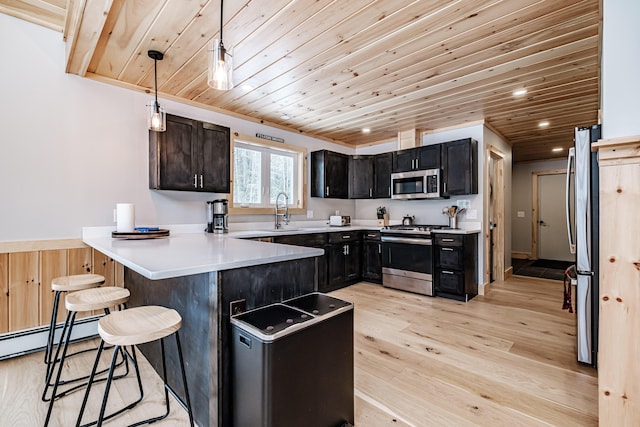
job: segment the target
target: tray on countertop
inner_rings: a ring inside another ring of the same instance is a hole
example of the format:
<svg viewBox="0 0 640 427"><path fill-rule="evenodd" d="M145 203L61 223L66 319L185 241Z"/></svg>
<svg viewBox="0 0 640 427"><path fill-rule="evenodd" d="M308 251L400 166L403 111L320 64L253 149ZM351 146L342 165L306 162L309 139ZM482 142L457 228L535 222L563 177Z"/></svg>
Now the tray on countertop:
<svg viewBox="0 0 640 427"><path fill-rule="evenodd" d="M170 235L170 231L167 229L149 228L145 227L136 228L133 232L122 232L112 231L112 238L129 239L135 240L142 239L149 239L167 237Z"/></svg>

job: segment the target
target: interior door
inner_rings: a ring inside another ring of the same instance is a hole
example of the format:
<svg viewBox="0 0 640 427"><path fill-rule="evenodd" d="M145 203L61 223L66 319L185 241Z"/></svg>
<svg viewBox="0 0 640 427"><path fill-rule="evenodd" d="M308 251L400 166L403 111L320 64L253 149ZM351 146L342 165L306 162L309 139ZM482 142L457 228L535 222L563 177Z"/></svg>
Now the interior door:
<svg viewBox="0 0 640 427"><path fill-rule="evenodd" d="M562 174L538 175L538 258L556 260L571 261L575 261L575 256L570 253L567 241L566 232L567 228L565 207L566 195L566 176ZM573 205L570 210L574 212Z"/></svg>

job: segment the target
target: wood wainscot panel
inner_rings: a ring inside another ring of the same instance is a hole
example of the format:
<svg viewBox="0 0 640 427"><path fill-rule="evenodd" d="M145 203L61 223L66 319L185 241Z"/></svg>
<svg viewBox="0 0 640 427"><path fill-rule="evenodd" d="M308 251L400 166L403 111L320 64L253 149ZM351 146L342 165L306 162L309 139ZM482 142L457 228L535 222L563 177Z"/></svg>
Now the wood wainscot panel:
<svg viewBox="0 0 640 427"><path fill-rule="evenodd" d="M8 332L9 328L9 319L8 314L9 310L8 297L9 296L8 273L9 268L8 263L8 254L4 253L0 253L0 333Z"/></svg>
<svg viewBox="0 0 640 427"><path fill-rule="evenodd" d="M84 247L82 248L74 248L68 249L68 257L67 274L72 275L92 273L93 272L92 263L92 249L89 247ZM91 316L93 312L87 312L83 313L78 313L77 318L81 318Z"/></svg>
<svg viewBox="0 0 640 427"><path fill-rule="evenodd" d="M54 292L51 288L51 281L55 278L67 275L67 249L61 249L59 250L48 250L40 252L40 276L41 280L40 293L40 325L46 325L50 322L54 299ZM63 293L60 297L58 308L57 322L63 322L66 314L65 305L65 294Z"/></svg>
<svg viewBox="0 0 640 427"><path fill-rule="evenodd" d="M9 330L13 331L38 326L39 324L39 287L40 283L39 276L39 252L18 252L9 254Z"/></svg>

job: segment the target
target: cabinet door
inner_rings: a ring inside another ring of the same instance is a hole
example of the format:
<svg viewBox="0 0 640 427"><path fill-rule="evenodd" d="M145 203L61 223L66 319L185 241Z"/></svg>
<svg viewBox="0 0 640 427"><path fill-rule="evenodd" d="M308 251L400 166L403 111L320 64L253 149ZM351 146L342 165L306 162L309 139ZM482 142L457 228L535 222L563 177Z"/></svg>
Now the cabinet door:
<svg viewBox="0 0 640 427"><path fill-rule="evenodd" d="M20 253L9 253L9 331L15 331L32 327L39 326L39 305L40 283L38 274L39 266L39 252L18 252Z"/></svg>
<svg viewBox="0 0 640 427"><path fill-rule="evenodd" d="M198 146L200 150L197 159L199 163L197 170L200 171L198 178L198 190L207 192L226 193L230 193L230 129L226 127L215 125L210 123L200 122L198 132Z"/></svg>
<svg viewBox="0 0 640 427"><path fill-rule="evenodd" d="M327 151L325 159L325 185L327 188L327 192L326 197L333 198L348 198L348 156L343 154Z"/></svg>
<svg viewBox="0 0 640 427"><path fill-rule="evenodd" d="M376 281L380 281L382 277L381 267L382 269L381 247L381 243L374 241L365 241L363 252L363 278L366 279Z"/></svg>
<svg viewBox="0 0 640 427"><path fill-rule="evenodd" d="M443 188L445 196L456 195L478 194L477 161L477 144L475 140L468 138L466 139L448 142L444 144L441 155L443 167Z"/></svg>
<svg viewBox="0 0 640 427"><path fill-rule="evenodd" d="M441 144L436 144L434 145L424 146L417 149L417 165L416 169L424 170L427 169L439 169L441 165Z"/></svg>
<svg viewBox="0 0 640 427"><path fill-rule="evenodd" d="M195 161L200 150L197 144L197 121L167 114L167 126L165 132L149 131L150 145L149 167L150 175L150 188L166 190L183 190L194 191L198 189L199 183L199 178Z"/></svg>
<svg viewBox="0 0 640 427"><path fill-rule="evenodd" d="M394 173L401 172L405 172L409 171L414 170L415 166L416 154L416 149L409 149L397 151L392 154L393 160L393 165L392 170Z"/></svg>
<svg viewBox="0 0 640 427"><path fill-rule="evenodd" d="M327 264L327 280L329 289L335 289L345 282L345 269L346 251L347 243L343 244L337 244L329 245L327 251L328 255Z"/></svg>
<svg viewBox="0 0 640 427"><path fill-rule="evenodd" d="M54 278L67 275L67 249L59 250L48 250L40 252L40 277L41 281L40 292L40 325L45 325L49 324L53 307L54 296L54 292L51 288L51 282ZM58 308L57 322L63 322L66 316L65 303L65 293L60 296Z"/></svg>
<svg viewBox="0 0 640 427"><path fill-rule="evenodd" d="M349 164L348 168L349 174L349 199L362 199L373 198L374 172L374 156L362 156L356 155L349 157Z"/></svg>
<svg viewBox="0 0 640 427"><path fill-rule="evenodd" d="M345 279L348 281L353 281L358 280L361 276L361 269L362 249L361 242L352 242L347 244L347 253L345 263Z"/></svg>
<svg viewBox="0 0 640 427"><path fill-rule="evenodd" d="M375 156L374 163L375 184L374 189L374 198L391 198L391 175L393 159L393 153L383 153Z"/></svg>
<svg viewBox="0 0 640 427"><path fill-rule="evenodd" d="M9 294L8 272L9 268L8 261L8 254L3 252L0 256L0 334L8 332L9 328L9 316L8 318L9 306L8 300Z"/></svg>

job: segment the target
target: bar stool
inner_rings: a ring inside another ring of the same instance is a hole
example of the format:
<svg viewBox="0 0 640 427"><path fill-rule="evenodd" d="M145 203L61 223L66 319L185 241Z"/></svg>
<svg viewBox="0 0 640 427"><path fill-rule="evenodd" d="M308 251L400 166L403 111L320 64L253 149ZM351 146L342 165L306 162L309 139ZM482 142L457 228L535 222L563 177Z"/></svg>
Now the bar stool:
<svg viewBox="0 0 640 427"><path fill-rule="evenodd" d="M98 331L102 339L98 349L95 361L77 421L76 427L80 426L100 357L102 351L106 343L113 345L114 349L99 416L97 421L82 425L87 426L95 424L100 427L104 421L132 408L143 399L144 394L134 346L159 340L161 349L166 412L162 415L132 424L129 427L152 423L167 417L170 411L169 402L169 391L179 401L181 401L167 382L167 375L164 338L173 334L175 337L186 402L182 405L186 406L191 426L194 426L193 416L190 401L180 341L178 332L181 327L182 319L178 312L172 309L159 306L143 306L112 313L100 319L98 323ZM123 349L135 368L140 395L136 401L105 417L105 411L115 367L119 348ZM130 352L125 347L130 346Z"/></svg>
<svg viewBox="0 0 640 427"><path fill-rule="evenodd" d="M44 426L48 426L54 402L58 398L87 385L87 382L75 386L59 394L57 393L59 385L88 379L89 375L64 382L60 380L74 324L77 313L103 309L108 316L112 307L123 307L131 295L128 289L117 287L98 287L69 293L66 298L65 303L67 314L61 336L46 379L42 400L50 402ZM52 393L50 398L46 399L47 389L52 386ZM51 384L51 378L55 371L55 381ZM98 355L102 350L101 345L98 349ZM123 362L126 360L123 353ZM62 347L62 355L59 354ZM123 376L128 372L128 364L127 371Z"/></svg>
<svg viewBox="0 0 640 427"><path fill-rule="evenodd" d="M70 292L93 288L100 286L105 283L105 276L94 274L80 274L78 275L73 275L57 277L51 280L51 288L54 292L54 302L51 317L46 348L45 350L44 361L47 366L45 377L49 376L51 368L51 355L54 343L55 329L58 311L60 297L62 293Z"/></svg>

